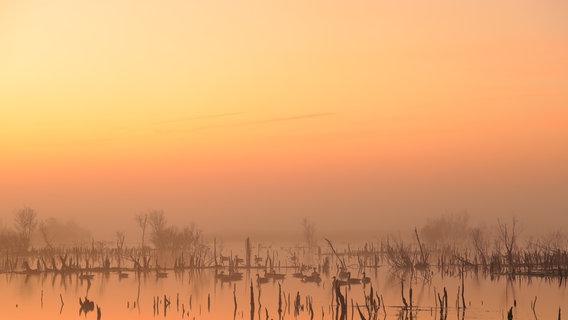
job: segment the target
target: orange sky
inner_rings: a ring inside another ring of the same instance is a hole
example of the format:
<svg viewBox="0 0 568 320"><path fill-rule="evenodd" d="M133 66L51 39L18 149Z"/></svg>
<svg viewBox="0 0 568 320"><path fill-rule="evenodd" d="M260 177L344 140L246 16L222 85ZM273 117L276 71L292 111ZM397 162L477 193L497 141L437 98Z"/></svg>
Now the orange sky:
<svg viewBox="0 0 568 320"><path fill-rule="evenodd" d="M251 1L44 1L3 0L0 4L0 219L5 226L16 209L26 204L36 209L40 216L79 217L91 226L108 226L107 218L116 219L116 230L133 223L132 215L153 208L163 208L174 222L196 221L206 232L235 231L241 221L299 229L301 216L311 217L324 233L344 228L349 221L353 229L392 226L407 219L465 210L479 218L516 215L531 224L544 217L567 223L568 195L568 2L561 0L483 1L286 1L282 3ZM218 220L232 223L221 227ZM352 219L371 223L351 223Z"/></svg>

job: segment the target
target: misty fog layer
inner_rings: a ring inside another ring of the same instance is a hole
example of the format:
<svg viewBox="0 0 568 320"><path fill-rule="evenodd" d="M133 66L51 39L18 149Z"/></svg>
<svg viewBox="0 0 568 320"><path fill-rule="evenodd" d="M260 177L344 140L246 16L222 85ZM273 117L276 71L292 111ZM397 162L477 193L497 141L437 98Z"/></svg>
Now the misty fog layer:
<svg viewBox="0 0 568 320"><path fill-rule="evenodd" d="M49 6L37 8L33 0L5 0L0 7L0 165L0 223L11 227L13 213L27 205L44 218L52 217L62 223L71 220L89 229L95 238L112 238L118 230L130 237L135 231L131 217L152 210L164 210L172 224L187 225L194 223L210 235L292 235L303 217L313 220L322 234L374 234L426 223L429 217L467 211L473 221L491 224L514 217L536 232L568 224L568 116L566 88L568 73L567 9L565 1L365 1L350 3L331 1L317 5L298 1L279 3L255 3L168 1L168 5L131 3L50 1Z"/></svg>

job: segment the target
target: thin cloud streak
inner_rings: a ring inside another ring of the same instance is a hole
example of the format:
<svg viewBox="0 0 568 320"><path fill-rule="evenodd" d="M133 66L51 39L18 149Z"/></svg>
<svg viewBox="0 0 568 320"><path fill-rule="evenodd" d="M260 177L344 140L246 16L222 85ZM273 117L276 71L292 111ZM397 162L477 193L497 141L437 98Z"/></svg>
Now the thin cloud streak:
<svg viewBox="0 0 568 320"><path fill-rule="evenodd" d="M193 131L196 131L210 129L224 128L231 127L247 126L267 124L267 123L282 122L294 121L307 119L314 118L325 117L335 115L338 113L328 112L324 113L319 113L302 115L286 117L266 119L262 120L252 121L240 123L228 124L229 125L210 126L198 128Z"/></svg>
<svg viewBox="0 0 568 320"><path fill-rule="evenodd" d="M326 112L328 113L320 113L304 115L295 116L278 118L269 119L252 122L244 123L242 125L262 124L266 123L277 122L291 121L312 118L322 117L334 115L337 113Z"/></svg>
<svg viewBox="0 0 568 320"><path fill-rule="evenodd" d="M168 120L157 122L157 124L163 124L174 123L190 121L208 119L216 118L233 116L236 115L245 114L248 112L234 112L230 113L226 113L209 115L203 116L191 117L176 119Z"/></svg>

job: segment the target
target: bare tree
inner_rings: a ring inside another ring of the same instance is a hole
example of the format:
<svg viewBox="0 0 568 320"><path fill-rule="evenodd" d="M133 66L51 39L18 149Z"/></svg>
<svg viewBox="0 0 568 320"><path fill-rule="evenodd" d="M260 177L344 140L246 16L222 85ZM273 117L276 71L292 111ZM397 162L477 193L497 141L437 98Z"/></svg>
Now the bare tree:
<svg viewBox="0 0 568 320"><path fill-rule="evenodd" d="M82 227L73 221L69 220L65 222L62 222L55 218L52 217L39 221L36 234L44 242L46 247L51 249L60 247L71 246L76 246L91 242L91 238L90 231Z"/></svg>
<svg viewBox="0 0 568 320"><path fill-rule="evenodd" d="M53 236L50 234L48 226L48 222L49 221L45 220L39 223L39 230L46 245L49 249L53 249Z"/></svg>
<svg viewBox="0 0 568 320"><path fill-rule="evenodd" d="M146 229L148 221L148 213L142 213L144 214L139 214L135 216L135 219L142 232L141 247L144 248L145 237Z"/></svg>
<svg viewBox="0 0 568 320"><path fill-rule="evenodd" d="M168 234L167 225L167 221L163 210L152 210L148 216L148 221L152 229L152 241L154 245L157 249L163 249L166 245L167 232Z"/></svg>
<svg viewBox="0 0 568 320"><path fill-rule="evenodd" d="M116 233L117 241L117 248L120 254L122 252L124 245L125 237L125 233L121 231L117 231Z"/></svg>
<svg viewBox="0 0 568 320"><path fill-rule="evenodd" d="M505 223L498 222L498 237L497 241L502 245L503 245L505 250L504 254L510 267L510 271L514 273L514 252L517 246L517 239L516 228L517 222L516 218L513 218L512 223L510 227Z"/></svg>
<svg viewBox="0 0 568 320"><path fill-rule="evenodd" d="M310 222L307 218L304 218L302 222L304 240L305 240L310 250L314 248L316 244L315 233L315 228L314 224Z"/></svg>
<svg viewBox="0 0 568 320"><path fill-rule="evenodd" d="M181 243L180 244L182 249L187 250L192 249L198 245L200 240L201 232L193 222L190 226L185 226L181 232L176 235L177 242Z"/></svg>
<svg viewBox="0 0 568 320"><path fill-rule="evenodd" d="M471 230L471 233L473 245L476 251L478 256L481 260L482 265L485 266L487 265L488 256L489 248L489 242L488 238L479 226Z"/></svg>
<svg viewBox="0 0 568 320"><path fill-rule="evenodd" d="M24 251L28 249L30 244L31 236L37 225L37 214L32 208L25 206L16 212L15 219L15 228L20 238L21 243L21 247Z"/></svg>
<svg viewBox="0 0 568 320"><path fill-rule="evenodd" d="M421 228L420 234L425 242L436 247L442 247L448 245L463 245L465 239L463 235L469 233L469 215L467 211L459 213L447 213L439 217L428 219L427 223Z"/></svg>

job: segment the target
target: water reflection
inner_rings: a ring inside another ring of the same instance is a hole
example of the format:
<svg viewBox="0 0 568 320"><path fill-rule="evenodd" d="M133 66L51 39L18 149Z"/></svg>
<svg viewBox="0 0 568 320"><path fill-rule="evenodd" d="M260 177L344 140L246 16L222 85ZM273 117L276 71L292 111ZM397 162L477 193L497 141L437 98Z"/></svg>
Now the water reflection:
<svg viewBox="0 0 568 320"><path fill-rule="evenodd" d="M49 318L60 314L60 319L76 319L78 307L80 316L90 319L100 316L102 310L106 319L126 318L147 319L170 317L196 319L220 319L249 317L255 319L294 317L300 319L322 318L327 319L413 319L422 318L445 319L503 319L508 313L541 318L556 317L559 306L567 308L566 283L552 278L530 278L519 276L490 276L484 273L468 271L450 276L436 270L391 270L387 267L365 268L351 267L347 258L347 278L340 278L341 268L331 267L328 274L318 272L318 268L288 268L275 266L267 269L225 268L221 269L163 270L168 276L161 277L154 271L144 272L132 271L79 273L45 272L30 274L5 273L1 280L0 318ZM306 280L317 275L319 281Z"/></svg>

